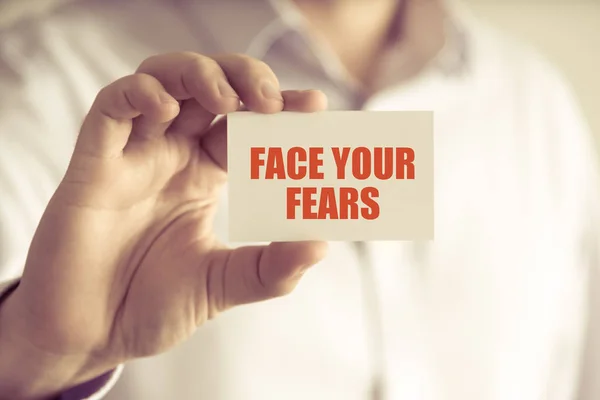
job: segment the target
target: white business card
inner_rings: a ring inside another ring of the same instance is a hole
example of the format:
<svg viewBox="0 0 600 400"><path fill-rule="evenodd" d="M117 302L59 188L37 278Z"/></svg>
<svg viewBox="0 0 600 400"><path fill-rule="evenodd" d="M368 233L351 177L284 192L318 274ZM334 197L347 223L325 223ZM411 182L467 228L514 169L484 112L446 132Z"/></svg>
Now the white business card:
<svg viewBox="0 0 600 400"><path fill-rule="evenodd" d="M419 240L432 240L434 236L433 173L433 113L425 111L327 111L316 113L297 113L285 112L267 115L248 112L233 113L228 116L228 160L229 242L246 242L318 240L337 241Z"/></svg>

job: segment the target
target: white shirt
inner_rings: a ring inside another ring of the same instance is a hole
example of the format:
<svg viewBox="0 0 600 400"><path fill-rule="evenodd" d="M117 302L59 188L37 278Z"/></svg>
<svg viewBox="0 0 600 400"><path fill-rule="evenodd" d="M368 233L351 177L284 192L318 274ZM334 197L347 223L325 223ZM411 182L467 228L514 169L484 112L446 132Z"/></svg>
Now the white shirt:
<svg viewBox="0 0 600 400"><path fill-rule="evenodd" d="M373 384L381 384L385 400L571 400L578 394L587 324L592 311L587 296L598 240L596 173L590 138L569 91L555 71L534 54L489 29L461 10L452 21L462 34L453 34L445 51L409 84L392 82L365 102L326 49L307 42L292 8L277 11L268 4L238 0L182 2L151 0L89 0L64 8L43 20L20 23L0 36L0 282L20 275L28 245L45 205L66 168L81 121L101 87L122 76L130 74L145 57L162 52L190 50L202 53L243 52L265 60L275 71L284 88L320 88L328 95L332 109L405 110L435 110L435 242L386 242L365 244L331 243L329 256L308 274L294 293L288 297L235 309L200 328L190 341L161 356L130 362L106 399L315 400L370 400ZM218 235L225 235L226 217L223 206L215 224ZM600 393L586 392L581 395L596 399Z"/></svg>

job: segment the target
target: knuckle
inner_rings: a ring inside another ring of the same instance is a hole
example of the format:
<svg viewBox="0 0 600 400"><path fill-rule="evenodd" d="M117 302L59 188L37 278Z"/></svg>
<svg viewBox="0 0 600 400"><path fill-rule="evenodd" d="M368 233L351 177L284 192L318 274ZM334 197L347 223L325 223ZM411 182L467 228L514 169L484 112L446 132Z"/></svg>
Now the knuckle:
<svg viewBox="0 0 600 400"><path fill-rule="evenodd" d="M260 60L256 60L255 67L256 69L261 71L262 72L266 72L271 73L273 72L270 66L264 61Z"/></svg>
<svg viewBox="0 0 600 400"><path fill-rule="evenodd" d="M214 75L220 71L220 68L216 62L212 59L204 56L197 55L188 61L187 65L184 69L186 73L191 73L200 78L205 78L203 79L214 77Z"/></svg>
<svg viewBox="0 0 600 400"><path fill-rule="evenodd" d="M196 52L190 51L182 51L179 53L182 57L186 58L190 58L200 56L201 54Z"/></svg>
<svg viewBox="0 0 600 400"><path fill-rule="evenodd" d="M143 60L138 67L136 71L137 72L147 71L149 70L151 65L154 65L159 58L160 57L162 57L158 55L153 55Z"/></svg>
<svg viewBox="0 0 600 400"><path fill-rule="evenodd" d="M152 86L156 84L157 82L156 78L148 74L144 73L136 73L125 78L129 81L127 86L133 89L144 89Z"/></svg>
<svg viewBox="0 0 600 400"><path fill-rule="evenodd" d="M100 92L106 95L115 94L125 91L138 91L146 89L153 86L156 82L155 78L147 74L143 73L136 73L121 78L109 85L103 88Z"/></svg>
<svg viewBox="0 0 600 400"><path fill-rule="evenodd" d="M103 107L108 107L115 110L130 110L135 108L131 103L131 96L138 99L140 95L143 96L147 93L154 83L154 78L148 75L136 73L121 78L100 90L95 100Z"/></svg>
<svg viewBox="0 0 600 400"><path fill-rule="evenodd" d="M239 67L241 72L248 75L264 71L264 70L270 68L263 61L252 58L248 56L242 56L237 60L237 64Z"/></svg>
<svg viewBox="0 0 600 400"><path fill-rule="evenodd" d="M219 66L227 67L229 71L241 77L252 77L264 75L268 75L275 78L275 75L271 68L266 62L242 53L229 53L216 56L214 58Z"/></svg>
<svg viewBox="0 0 600 400"><path fill-rule="evenodd" d="M230 53L220 57L224 61L228 61L229 65L236 69L236 72L244 74L247 74L253 71L263 68L262 66L267 64L262 61L245 54L239 53Z"/></svg>
<svg viewBox="0 0 600 400"><path fill-rule="evenodd" d="M97 102L98 101L102 101L107 98L110 97L112 89L114 84L111 84L100 89L96 97Z"/></svg>
<svg viewBox="0 0 600 400"><path fill-rule="evenodd" d="M123 91L121 87L122 83L120 81L116 81L109 85L102 88L98 93L96 97L95 104L95 108L99 109L101 113L106 113L110 111L108 110L130 108L128 104L125 100L121 94Z"/></svg>

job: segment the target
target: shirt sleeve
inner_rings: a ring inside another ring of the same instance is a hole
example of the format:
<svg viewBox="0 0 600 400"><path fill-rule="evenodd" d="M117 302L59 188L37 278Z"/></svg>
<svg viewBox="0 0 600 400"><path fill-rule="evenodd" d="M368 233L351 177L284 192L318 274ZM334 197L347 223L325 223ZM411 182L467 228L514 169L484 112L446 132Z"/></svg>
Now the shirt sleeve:
<svg viewBox="0 0 600 400"><path fill-rule="evenodd" d="M550 92L544 91L548 96L546 104L549 125L553 131L558 133L555 137L557 146L567 162L561 163L561 176L564 177L563 191L572 192L564 195L572 199L573 209L577 210L575 218L580 234L580 247L578 263L583 267L581 276L584 282L583 288L586 292L582 306L585 312L581 345L578 350L579 368L574 377L576 397L565 393L551 398L575 398L579 400L593 400L600 399L600 381L597 376L600 369L600 179L598 159L598 145L578 105L578 101L571 88L557 71L553 71Z"/></svg>
<svg viewBox="0 0 600 400"><path fill-rule="evenodd" d="M597 376L600 369L600 179L598 159L598 144L580 112L576 98L568 86L564 85L557 88L560 98L556 103L556 111L562 115L562 119L556 123L564 132L565 140L574 151L570 152L575 169L571 170L569 175L571 180L577 182L577 195L580 199L579 216L581 223L581 240L580 244L581 264L584 268L582 277L585 281L584 289L586 293L583 306L586 313L582 329L584 333L580 350L580 371L577 375L577 400L593 400L600 399L600 381Z"/></svg>
<svg viewBox="0 0 600 400"><path fill-rule="evenodd" d="M112 388L116 383L124 367L120 364L116 369L105 374L81 385L70 389L61 394L58 400L101 400Z"/></svg>

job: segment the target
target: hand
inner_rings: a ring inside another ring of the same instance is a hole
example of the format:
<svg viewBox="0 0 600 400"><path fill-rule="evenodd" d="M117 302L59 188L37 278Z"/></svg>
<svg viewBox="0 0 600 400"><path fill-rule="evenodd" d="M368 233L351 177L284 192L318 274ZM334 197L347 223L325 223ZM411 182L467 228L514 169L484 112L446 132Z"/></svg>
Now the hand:
<svg viewBox="0 0 600 400"><path fill-rule="evenodd" d="M242 55L227 55L211 58L189 52L151 57L142 63L136 74L118 80L101 90L84 122L68 170L46 210L32 242L21 283L4 304L0 316L0 382L23 397L34 398L54 393L98 375L128 360L160 353L187 339L197 327L231 307L288 294L305 270L325 256L324 242L273 243L269 245L229 249L215 238L211 228L219 193L226 180L226 118L214 123L216 115L239 110L241 100L248 110L263 113L290 111L312 112L326 108L325 95L316 91L280 91L276 76L266 64ZM22 374L7 367L10 358L4 351L10 348ZM28 387L19 393L16 389L19 382Z"/></svg>

